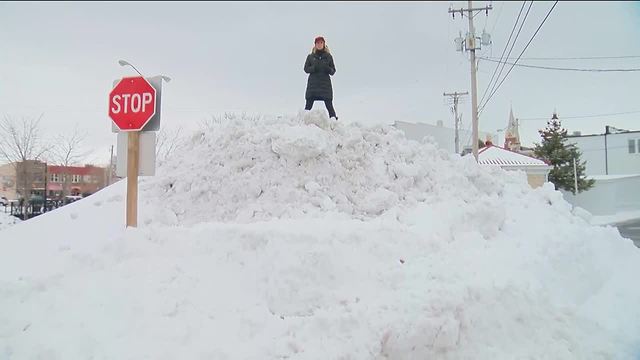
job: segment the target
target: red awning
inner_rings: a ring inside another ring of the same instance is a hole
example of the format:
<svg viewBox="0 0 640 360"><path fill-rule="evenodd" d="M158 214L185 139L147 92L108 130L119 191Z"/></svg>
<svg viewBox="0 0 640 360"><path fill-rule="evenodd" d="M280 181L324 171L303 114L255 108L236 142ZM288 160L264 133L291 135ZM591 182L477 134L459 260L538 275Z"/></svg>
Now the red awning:
<svg viewBox="0 0 640 360"><path fill-rule="evenodd" d="M63 189L61 184L50 183L48 184L47 185L47 190L50 191L62 191Z"/></svg>

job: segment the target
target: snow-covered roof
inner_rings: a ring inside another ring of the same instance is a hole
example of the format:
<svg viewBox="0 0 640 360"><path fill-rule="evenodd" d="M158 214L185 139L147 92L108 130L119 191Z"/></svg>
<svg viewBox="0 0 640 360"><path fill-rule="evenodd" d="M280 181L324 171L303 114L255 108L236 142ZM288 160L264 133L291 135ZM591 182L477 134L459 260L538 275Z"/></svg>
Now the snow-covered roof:
<svg viewBox="0 0 640 360"><path fill-rule="evenodd" d="M640 174L624 174L622 175L591 175L587 178L599 181L615 180L627 178L640 177Z"/></svg>
<svg viewBox="0 0 640 360"><path fill-rule="evenodd" d="M478 163L485 165L514 166L523 167L521 166L530 167L548 166L548 164L541 160L493 145L480 149L478 156Z"/></svg>

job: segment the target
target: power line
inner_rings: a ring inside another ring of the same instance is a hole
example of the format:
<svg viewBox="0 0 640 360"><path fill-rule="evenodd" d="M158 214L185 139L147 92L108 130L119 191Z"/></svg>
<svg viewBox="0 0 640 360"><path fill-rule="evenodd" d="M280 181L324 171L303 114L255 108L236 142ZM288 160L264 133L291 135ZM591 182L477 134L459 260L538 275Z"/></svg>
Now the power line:
<svg viewBox="0 0 640 360"><path fill-rule="evenodd" d="M489 97L482 106L479 112L482 112L491 99L499 89L504 82L515 66L514 66L522 56L528 47L534 39L541 28L548 18L551 13L554 9L558 2L557 0L556 0L532 36L519 55L515 62L508 71L496 88L490 93Z"/></svg>
<svg viewBox="0 0 640 360"><path fill-rule="evenodd" d="M522 5L520 9L519 13L513 26L511 32L500 57L500 60L502 60L505 54L519 21L521 15L525 5L526 5L526 1L523 1ZM481 98L480 103L483 101L492 83L500 65L499 63L495 68L486 88L485 89Z"/></svg>
<svg viewBox="0 0 640 360"><path fill-rule="evenodd" d="M506 57L508 58L511 54L513 49L514 48L518 38L525 23L529 13L533 4L533 1L530 1L529 5L520 25ZM506 64L502 64L502 66L490 91L488 92L491 94L498 83L498 80L502 74L504 70ZM482 104L482 99L481 102Z"/></svg>
<svg viewBox="0 0 640 360"><path fill-rule="evenodd" d="M627 59L640 58L640 55L625 55L623 56L604 56L582 57L537 57L521 58L521 60L589 60L612 59ZM486 59L495 60L506 60L517 59L515 58L509 58L499 59L490 57Z"/></svg>
<svg viewBox="0 0 640 360"><path fill-rule="evenodd" d="M640 109L639 111L631 111L625 112L611 113L599 114L595 114L576 116L564 116L559 120L569 119L590 118L609 116L623 115L640 113ZM536 118L519 118L519 120L548 120L551 118L545 117L540 117Z"/></svg>
<svg viewBox="0 0 640 360"><path fill-rule="evenodd" d="M495 89L489 96L489 97L479 111L481 113L491 99L497 92L517 63L528 47L535 38L537 34L552 12L556 6L559 0L556 0L534 33L529 41L525 46L519 55L515 62L511 67L500 83Z"/></svg>
<svg viewBox="0 0 640 360"><path fill-rule="evenodd" d="M553 67L545 66L541 66L525 64L521 64L504 61L494 60L484 57L479 57L477 58L492 62L499 63L522 67L540 69L548 70L565 71L592 72L633 72L640 71L640 68L614 69L597 69L575 68Z"/></svg>
<svg viewBox="0 0 640 360"><path fill-rule="evenodd" d="M502 61L516 28L518 24L523 10L526 4L524 0L520 9L519 13L513 26L511 32L500 57L501 62ZM497 64L495 68L493 73L485 89L481 98L480 103L482 103L486 96L492 86L493 81L501 64ZM500 76L499 74L497 79L496 77L496 84ZM517 35L513 43L515 43L517 39ZM503 63L500 75L504 67ZM509 53L505 59L511 54ZM513 46L510 48L513 49ZM524 19L523 22L524 24Z"/></svg>

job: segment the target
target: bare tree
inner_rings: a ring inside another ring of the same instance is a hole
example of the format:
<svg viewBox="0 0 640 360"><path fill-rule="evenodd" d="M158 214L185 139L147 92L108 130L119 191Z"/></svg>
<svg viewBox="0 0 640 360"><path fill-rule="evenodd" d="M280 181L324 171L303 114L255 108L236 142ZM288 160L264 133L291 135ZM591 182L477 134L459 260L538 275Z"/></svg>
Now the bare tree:
<svg viewBox="0 0 640 360"><path fill-rule="evenodd" d="M28 218L27 213L30 197L34 182L45 174L40 174L37 168L38 162L49 148L43 142L40 136L40 122L43 116L43 113L37 119L33 118L16 121L5 115L0 124L0 157L4 160L13 165L16 172L16 191L22 196L22 213L25 220Z"/></svg>
<svg viewBox="0 0 640 360"><path fill-rule="evenodd" d="M159 163L166 161L182 144L182 127L179 127L176 131L172 131L168 132L164 128L159 131L157 135L156 142L156 158Z"/></svg>
<svg viewBox="0 0 640 360"><path fill-rule="evenodd" d="M82 151L81 146L87 136L86 132L81 132L76 126L71 133L64 133L55 137L54 142L49 153L49 157L51 162L62 167L63 195L65 196L70 195L70 188L72 180L70 168L68 167L80 164L88 155L89 151Z"/></svg>

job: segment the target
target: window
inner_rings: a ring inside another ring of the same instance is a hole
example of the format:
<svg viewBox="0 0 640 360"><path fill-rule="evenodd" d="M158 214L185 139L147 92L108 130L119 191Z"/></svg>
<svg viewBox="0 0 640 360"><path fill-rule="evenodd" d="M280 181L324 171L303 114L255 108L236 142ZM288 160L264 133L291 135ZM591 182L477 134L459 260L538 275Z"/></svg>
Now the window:
<svg viewBox="0 0 640 360"><path fill-rule="evenodd" d="M79 183L81 178L81 175L72 175L72 183Z"/></svg>
<svg viewBox="0 0 640 360"><path fill-rule="evenodd" d="M59 179L59 175L57 174L51 174L50 179L50 181L56 183L60 181Z"/></svg>
<svg viewBox="0 0 640 360"><path fill-rule="evenodd" d="M636 153L636 140L634 139L632 139L628 141L628 150L630 154ZM639 143L640 145L640 141L638 141Z"/></svg>

